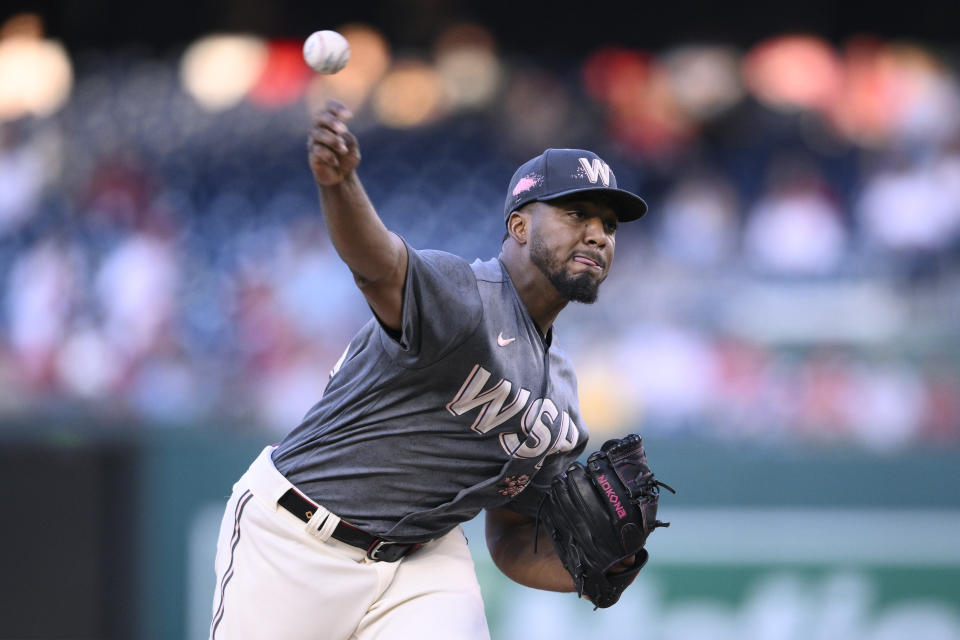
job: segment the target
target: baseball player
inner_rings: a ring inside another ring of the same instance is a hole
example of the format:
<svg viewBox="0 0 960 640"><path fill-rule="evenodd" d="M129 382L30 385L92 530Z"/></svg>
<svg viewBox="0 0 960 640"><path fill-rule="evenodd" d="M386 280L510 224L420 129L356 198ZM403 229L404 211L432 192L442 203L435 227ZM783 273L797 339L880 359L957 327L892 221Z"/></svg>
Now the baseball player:
<svg viewBox="0 0 960 640"><path fill-rule="evenodd" d="M266 447L236 484L225 511L218 542L211 638L311 639L469 639L489 637L480 590L461 525L486 508L486 540L494 562L503 573L523 586L556 591L574 591L574 583L544 538L534 553L538 506L553 477L584 451L588 436L579 413L575 375L553 332L553 322L569 301L593 302L612 264L617 224L642 217L648 207L640 197L618 188L614 172L594 152L552 148L519 167L509 185L504 210L506 232L498 258L471 263L445 252L414 249L383 225L355 173L362 157L356 139L347 127L350 111L333 101L316 119L308 137L308 152L330 238L373 312L336 364L320 400L278 446Z"/></svg>

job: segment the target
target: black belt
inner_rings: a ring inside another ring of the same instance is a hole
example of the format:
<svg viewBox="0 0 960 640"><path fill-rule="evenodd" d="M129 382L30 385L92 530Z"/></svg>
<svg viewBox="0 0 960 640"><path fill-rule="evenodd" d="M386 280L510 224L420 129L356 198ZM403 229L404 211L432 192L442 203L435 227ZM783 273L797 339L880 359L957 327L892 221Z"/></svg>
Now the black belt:
<svg viewBox="0 0 960 640"><path fill-rule="evenodd" d="M365 550L368 558L375 561L395 562L416 550L423 543L399 543L387 541L363 531L341 520L331 535L335 539L355 547ZM294 489L290 488L278 501L278 504L303 521L309 522L318 506L307 499Z"/></svg>

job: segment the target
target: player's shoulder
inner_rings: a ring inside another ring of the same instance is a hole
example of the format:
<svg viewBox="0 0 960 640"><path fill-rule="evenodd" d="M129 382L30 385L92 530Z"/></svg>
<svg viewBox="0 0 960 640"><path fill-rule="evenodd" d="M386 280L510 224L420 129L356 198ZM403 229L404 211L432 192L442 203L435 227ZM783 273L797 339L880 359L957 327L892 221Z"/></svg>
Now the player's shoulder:
<svg viewBox="0 0 960 640"><path fill-rule="evenodd" d="M408 247L408 255L411 268L416 269L428 269L445 279L451 279L456 282L475 279L469 263L462 257L445 251L432 249L413 249Z"/></svg>
<svg viewBox="0 0 960 640"><path fill-rule="evenodd" d="M454 305L465 320L478 315L482 309L481 294L476 276L469 262L457 255L436 249L423 249L409 252L407 287L433 297L426 302L436 304L442 304L450 311L450 305Z"/></svg>
<svg viewBox="0 0 960 640"><path fill-rule="evenodd" d="M477 259L469 265L478 281L496 283L505 282L507 277L498 258L492 258L485 261Z"/></svg>

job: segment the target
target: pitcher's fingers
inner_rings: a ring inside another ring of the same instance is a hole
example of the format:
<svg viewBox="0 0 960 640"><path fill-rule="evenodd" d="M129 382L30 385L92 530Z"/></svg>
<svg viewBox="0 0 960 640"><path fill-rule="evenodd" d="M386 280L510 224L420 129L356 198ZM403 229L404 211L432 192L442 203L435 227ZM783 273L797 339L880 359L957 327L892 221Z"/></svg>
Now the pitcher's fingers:
<svg viewBox="0 0 960 640"><path fill-rule="evenodd" d="M326 110L343 120L350 120L353 116L352 111L339 101L332 99L328 99L326 106Z"/></svg>
<svg viewBox="0 0 960 640"><path fill-rule="evenodd" d="M309 147L309 152L311 163L319 163L338 170L340 167L340 159L338 155L327 146L313 140Z"/></svg>
<svg viewBox="0 0 960 640"><path fill-rule="evenodd" d="M339 134L343 134L349 131L345 122L333 112L329 111L323 111L314 118L313 124L313 128L321 127L322 128L327 128Z"/></svg>
<svg viewBox="0 0 960 640"><path fill-rule="evenodd" d="M358 146L358 141L355 135L351 131L347 131L339 135L345 144L345 151L349 152L355 150Z"/></svg>
<svg viewBox="0 0 960 640"><path fill-rule="evenodd" d="M317 143L325 146L337 153L348 153L348 144L345 140L345 136L336 133L327 128L321 127L314 127L310 132L308 139L309 144Z"/></svg>

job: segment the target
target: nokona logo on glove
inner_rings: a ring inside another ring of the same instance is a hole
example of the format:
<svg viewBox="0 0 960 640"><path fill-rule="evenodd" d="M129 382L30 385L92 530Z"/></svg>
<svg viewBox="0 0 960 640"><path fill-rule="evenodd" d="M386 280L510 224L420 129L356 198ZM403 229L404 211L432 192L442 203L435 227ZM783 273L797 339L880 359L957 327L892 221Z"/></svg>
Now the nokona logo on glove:
<svg viewBox="0 0 960 640"><path fill-rule="evenodd" d="M588 456L586 466L576 461L552 479L549 493L541 503L541 512L554 545L554 549L561 562L573 579L578 595L588 597L597 608L605 608L615 604L650 556L643 546L652 531L667 524L656 520L660 487L671 488L656 479L648 464L640 435L631 434L621 439L608 440L602 447ZM626 571L612 570L633 556L636 563Z"/></svg>
<svg viewBox="0 0 960 640"><path fill-rule="evenodd" d="M610 503L612 504L619 519L623 519L627 514L625 509L619 496L616 492L604 473L597 478L597 483L606 495Z"/></svg>

